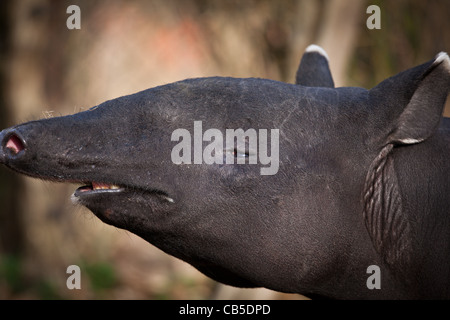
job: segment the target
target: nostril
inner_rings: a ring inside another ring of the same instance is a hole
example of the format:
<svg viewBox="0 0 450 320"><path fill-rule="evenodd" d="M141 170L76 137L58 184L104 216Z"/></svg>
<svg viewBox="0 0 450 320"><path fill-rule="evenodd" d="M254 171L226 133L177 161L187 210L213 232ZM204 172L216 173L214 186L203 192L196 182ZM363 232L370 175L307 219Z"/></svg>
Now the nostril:
<svg viewBox="0 0 450 320"><path fill-rule="evenodd" d="M9 136L5 145L6 148L10 150L14 155L18 154L19 152L25 149L24 143L22 141L16 134L13 134Z"/></svg>

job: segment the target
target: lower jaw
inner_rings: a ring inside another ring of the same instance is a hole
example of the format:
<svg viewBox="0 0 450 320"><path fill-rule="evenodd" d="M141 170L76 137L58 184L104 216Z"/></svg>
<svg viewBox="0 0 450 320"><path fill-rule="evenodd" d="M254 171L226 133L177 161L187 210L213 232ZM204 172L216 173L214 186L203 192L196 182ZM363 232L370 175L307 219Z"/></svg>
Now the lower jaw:
<svg viewBox="0 0 450 320"><path fill-rule="evenodd" d="M83 197L90 196L112 194L116 194L124 192L125 190L124 188L114 189L92 189L91 187L87 186L82 186L75 190L71 197L72 202L76 204L80 203L80 202Z"/></svg>
<svg viewBox="0 0 450 320"><path fill-rule="evenodd" d="M71 199L73 203L79 203L81 198L88 196L94 196L109 195L125 193L128 189L123 187L105 188L96 188L94 189L90 186L81 186L72 194ZM169 203L175 203L174 199L168 196L165 192L157 190L151 191L144 191L154 195L164 200Z"/></svg>

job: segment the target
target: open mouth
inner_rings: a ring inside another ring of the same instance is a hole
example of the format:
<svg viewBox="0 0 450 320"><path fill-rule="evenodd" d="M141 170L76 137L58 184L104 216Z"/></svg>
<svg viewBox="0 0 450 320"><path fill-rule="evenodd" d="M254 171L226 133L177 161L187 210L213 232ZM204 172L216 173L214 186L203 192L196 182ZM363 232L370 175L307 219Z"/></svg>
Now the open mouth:
<svg viewBox="0 0 450 320"><path fill-rule="evenodd" d="M90 184L84 185L80 187L74 192L73 197L78 198L87 195L103 194L110 193L118 193L126 191L128 188L112 184L95 182L91 182ZM153 194L166 201L170 203L174 203L174 201L166 192L158 190L152 190L148 191L144 191L144 192Z"/></svg>
<svg viewBox="0 0 450 320"><path fill-rule="evenodd" d="M120 187L117 185L104 183L92 182L92 183L80 187L76 190L74 194L75 196L79 196L84 193L90 193L88 194L97 193L116 192L120 192L124 191L124 188Z"/></svg>

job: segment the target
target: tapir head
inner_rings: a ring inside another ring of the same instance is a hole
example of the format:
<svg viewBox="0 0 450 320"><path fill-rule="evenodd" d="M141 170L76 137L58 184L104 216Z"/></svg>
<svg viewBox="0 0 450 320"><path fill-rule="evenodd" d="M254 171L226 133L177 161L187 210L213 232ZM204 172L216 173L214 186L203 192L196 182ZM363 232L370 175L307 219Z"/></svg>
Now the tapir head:
<svg viewBox="0 0 450 320"><path fill-rule="evenodd" d="M354 287L347 272L363 264L364 270L356 272L355 278L361 280L369 264L387 265L389 269L408 262L408 255L395 255L399 245L407 253L409 244L400 231L393 238L394 245L389 245L379 221L384 221L389 209L380 209L383 195L378 185L391 185L394 178L383 180L380 176L394 147L401 145L410 148L427 141L437 132L450 84L450 64L448 56L442 53L431 61L386 80L371 90L359 88L334 88L326 55L319 47L311 46L306 52L300 65L295 84L259 79L211 78L191 79L150 89L103 103L86 111L72 115L29 122L6 129L0 133L0 162L21 173L43 179L82 184L72 195L73 202L87 207L104 222L133 232L170 254L188 262L210 277L227 284L246 287L261 286L287 292L309 293L333 297L351 297ZM405 231L410 227L398 212L392 219ZM346 270L336 277L335 270Z"/></svg>

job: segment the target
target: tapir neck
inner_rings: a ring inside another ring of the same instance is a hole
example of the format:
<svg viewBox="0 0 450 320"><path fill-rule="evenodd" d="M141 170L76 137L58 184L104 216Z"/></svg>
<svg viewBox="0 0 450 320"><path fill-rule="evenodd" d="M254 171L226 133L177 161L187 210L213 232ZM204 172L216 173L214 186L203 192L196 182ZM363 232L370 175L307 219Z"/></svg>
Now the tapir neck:
<svg viewBox="0 0 450 320"><path fill-rule="evenodd" d="M401 194L402 210L410 224L413 237L411 262L413 266L409 270L414 270L417 281L414 285L418 291L432 293L427 297L440 296L448 296L450 292L450 182L450 166L448 165L450 157L450 120L445 118L440 128L430 139L418 144L394 148L393 154L395 170ZM438 283L433 279L439 279Z"/></svg>

